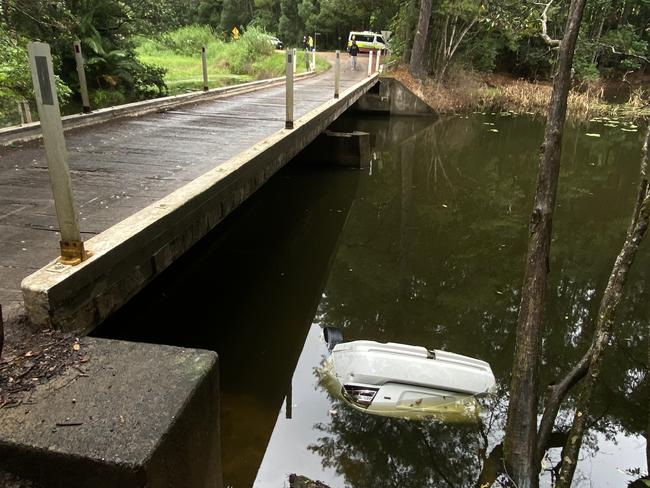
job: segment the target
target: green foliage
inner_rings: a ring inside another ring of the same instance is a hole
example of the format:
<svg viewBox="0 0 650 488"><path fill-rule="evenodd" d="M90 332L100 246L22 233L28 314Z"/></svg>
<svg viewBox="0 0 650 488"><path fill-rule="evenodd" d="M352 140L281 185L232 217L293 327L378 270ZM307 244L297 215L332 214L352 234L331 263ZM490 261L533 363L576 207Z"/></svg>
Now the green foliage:
<svg viewBox="0 0 650 488"><path fill-rule="evenodd" d="M5 17L9 31L16 33L16 39L38 39L49 41L52 50L55 72L59 73L63 83L58 90L62 97L67 93L65 85L79 89L73 52L71 46L74 40L80 40L86 64L87 78L90 89L117 89L130 98L138 98L151 95L153 91L164 94L163 70L143 65L137 60L134 45L130 38L137 26L142 27L143 20L135 17L139 10L135 2L125 2L121 0L61 0L54 2L43 0L21 0L20 9L12 8L14 0L8 0L9 8ZM172 0L163 0L165 5L171 5Z"/></svg>
<svg viewBox="0 0 650 488"><path fill-rule="evenodd" d="M25 47L25 41L19 43L16 39L12 38L6 30L0 27L0 97L15 100L27 98L32 94L31 77L29 69L27 51Z"/></svg>
<svg viewBox="0 0 650 488"><path fill-rule="evenodd" d="M641 34L637 33L633 27L629 25L625 25L608 32L601 38L600 45L602 52L601 61L604 67L609 73L616 72L634 71L639 69L643 66L643 62L641 58L647 56L648 50L648 42L642 38Z"/></svg>
<svg viewBox="0 0 650 488"><path fill-rule="evenodd" d="M178 54L191 56L201 52L202 47L207 46L217 40L211 27L206 25L200 26L196 25L192 25L179 28L160 37L162 47L170 50Z"/></svg>
<svg viewBox="0 0 650 488"><path fill-rule="evenodd" d="M271 56L274 52L274 48L269 41L267 33L255 27L251 27L243 34L239 40L228 45L228 55L226 59L233 72L239 74L253 74L255 70L254 64L267 57Z"/></svg>
<svg viewBox="0 0 650 488"><path fill-rule="evenodd" d="M281 13L279 18L278 29L278 34L285 43L292 45L298 45L304 32L304 25L298 15L298 8L296 0L280 0L280 9Z"/></svg>
<svg viewBox="0 0 650 488"><path fill-rule="evenodd" d="M222 32L230 34L231 30L236 27L241 31L243 26L246 26L252 18L252 14L250 7L249 0L222 0L222 8L219 29Z"/></svg>
<svg viewBox="0 0 650 488"><path fill-rule="evenodd" d="M405 52L409 50L413 42L415 24L418 18L418 9L415 1L411 0L402 4L398 12L393 18L391 22L391 28L393 31L393 35L391 39L391 47L394 53L398 56L402 56Z"/></svg>
<svg viewBox="0 0 650 488"><path fill-rule="evenodd" d="M206 43L206 54L210 88L258 79L281 76L285 70L284 55L275 51L273 46L269 41L269 34L259 28L250 26L237 41L225 42L213 35L212 39ZM194 26L191 30L182 28L151 39L137 38L137 50L139 61L144 64L155 64L166 68L165 83L173 94L202 88L202 76L200 50L186 50L181 48L188 45L187 38L197 38L192 32L211 32L208 27ZM326 61L317 59L317 69L322 71L329 66ZM298 72L303 71L303 66L298 62ZM176 43L170 43L169 39L176 39ZM147 86L153 83L142 83ZM182 35L189 32L189 36Z"/></svg>
<svg viewBox="0 0 650 488"><path fill-rule="evenodd" d="M463 59L465 59L470 67L482 72L493 72L496 66L496 61L498 53L504 46L504 41L502 37L497 34L488 33L482 36L479 36L469 41Z"/></svg>
<svg viewBox="0 0 650 488"><path fill-rule="evenodd" d="M16 123L17 104L23 100L29 101L33 99L33 89L26 46L27 42L25 38L15 38L0 25L0 120ZM71 94L69 87L57 76L55 76L59 101L63 104Z"/></svg>
<svg viewBox="0 0 650 488"><path fill-rule="evenodd" d="M127 99L125 95L121 91L113 89L98 89L90 92L90 102L92 107L106 107L120 105L126 103Z"/></svg>

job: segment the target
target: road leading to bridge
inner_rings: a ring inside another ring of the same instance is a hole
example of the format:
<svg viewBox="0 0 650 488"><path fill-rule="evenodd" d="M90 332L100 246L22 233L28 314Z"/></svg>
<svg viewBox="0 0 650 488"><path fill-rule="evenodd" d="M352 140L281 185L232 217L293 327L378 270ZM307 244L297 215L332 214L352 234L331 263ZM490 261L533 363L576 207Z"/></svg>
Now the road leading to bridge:
<svg viewBox="0 0 650 488"><path fill-rule="evenodd" d="M77 205L82 236L84 240L105 230L228 160L284 127L284 89L283 85L136 118L127 118L66 133L73 188ZM9 313L20 306L22 299L20 283L23 278L45 265L58 255L59 235L42 143L37 141L14 148L0 149L0 246L2 253L0 260L0 302ZM296 119L332 99L334 87L334 69L321 75L296 82L294 99ZM343 54L341 88L345 90L365 77L367 60L362 57L360 71L351 72Z"/></svg>

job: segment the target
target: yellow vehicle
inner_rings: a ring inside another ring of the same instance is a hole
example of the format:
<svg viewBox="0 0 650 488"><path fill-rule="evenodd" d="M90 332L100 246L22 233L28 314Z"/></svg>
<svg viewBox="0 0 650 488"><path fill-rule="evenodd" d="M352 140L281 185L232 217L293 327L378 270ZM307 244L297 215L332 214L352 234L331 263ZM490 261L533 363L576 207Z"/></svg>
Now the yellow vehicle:
<svg viewBox="0 0 650 488"><path fill-rule="evenodd" d="M348 49L351 45L354 38L360 51L366 53L370 51L375 51L380 50L385 55L388 47L383 35L368 31L353 31L349 33L348 44Z"/></svg>

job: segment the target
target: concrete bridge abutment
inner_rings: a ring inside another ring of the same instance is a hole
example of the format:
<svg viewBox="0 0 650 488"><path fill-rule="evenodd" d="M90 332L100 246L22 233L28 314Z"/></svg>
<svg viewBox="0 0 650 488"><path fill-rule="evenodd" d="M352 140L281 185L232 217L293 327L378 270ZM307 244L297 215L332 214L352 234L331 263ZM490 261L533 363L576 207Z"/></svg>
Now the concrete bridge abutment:
<svg viewBox="0 0 650 488"><path fill-rule="evenodd" d="M339 132L327 130L315 139L300 155L300 160L312 164L322 164L361 169L369 166L371 159L371 147L370 134L366 132L355 131L351 132Z"/></svg>

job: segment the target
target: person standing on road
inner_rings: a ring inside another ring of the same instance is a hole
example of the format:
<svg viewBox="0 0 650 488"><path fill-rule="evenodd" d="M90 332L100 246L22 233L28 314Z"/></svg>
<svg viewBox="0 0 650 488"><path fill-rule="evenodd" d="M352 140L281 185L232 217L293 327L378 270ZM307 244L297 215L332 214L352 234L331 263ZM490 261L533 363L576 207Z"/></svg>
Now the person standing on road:
<svg viewBox="0 0 650 488"><path fill-rule="evenodd" d="M356 62L357 56L359 52L359 49L356 43L356 40L353 39L348 51L350 55L351 59L351 68L352 70L356 70Z"/></svg>
<svg viewBox="0 0 650 488"><path fill-rule="evenodd" d="M308 37L308 46L310 51L314 50L313 49L314 43L313 39L310 34Z"/></svg>

